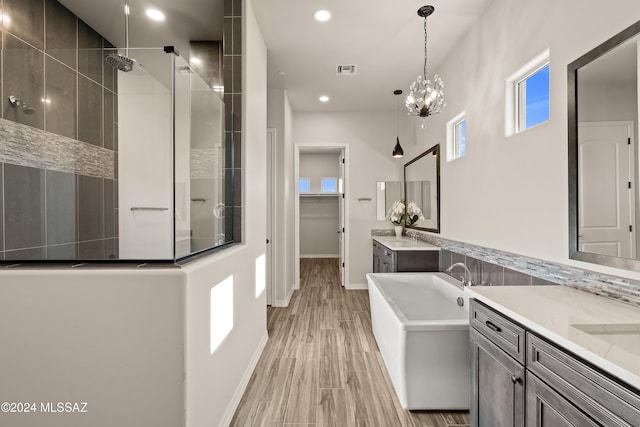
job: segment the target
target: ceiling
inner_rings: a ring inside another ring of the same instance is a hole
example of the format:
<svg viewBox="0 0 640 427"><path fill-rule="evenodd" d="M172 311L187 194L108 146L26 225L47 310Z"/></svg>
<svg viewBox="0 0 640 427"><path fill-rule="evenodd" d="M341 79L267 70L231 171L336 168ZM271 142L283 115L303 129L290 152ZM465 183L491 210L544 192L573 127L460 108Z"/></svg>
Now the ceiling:
<svg viewBox="0 0 640 427"><path fill-rule="evenodd" d="M407 90L412 81L422 72L424 45L423 19L417 15L418 8L426 4L432 4L436 11L428 19L428 75L432 73L487 7L491 0L404 0L400 1L378 0L325 0L317 1L285 0L251 0L268 49L268 84L270 89L285 89L294 111L387 111L395 109L397 100L393 93L395 89ZM350 76L337 76L335 68L339 64L357 64L357 74ZM315 22L313 15L318 8L331 11L332 19L325 23ZM323 93L331 98L327 104L319 103L318 98ZM446 86L446 76L442 76Z"/></svg>
<svg viewBox="0 0 640 427"><path fill-rule="evenodd" d="M251 0L268 50L268 88L286 90L293 109L297 111L390 111L396 108L397 98L392 94L395 89L403 89L402 101L410 84L422 72L424 45L423 20L416 14L418 7L431 3L435 8L434 14L428 18L428 75L432 73L483 12L492 0L410 0L395 1L383 0ZM146 47L175 46L184 56L188 56L190 40L222 40L223 0L130 0L130 47ZM58 0L118 47L124 46L124 0ZM167 17L164 23L151 22L143 13L150 5L163 10ZM335 67L339 65L357 65L356 75L337 76ZM331 11L332 17L327 23L315 22L313 15L318 8ZM323 94L330 96L330 102L320 103L317 98Z"/></svg>
<svg viewBox="0 0 640 427"><path fill-rule="evenodd" d="M188 58L189 54L189 41L203 41L222 40L223 16L223 0L130 0L129 35L129 41L130 47L143 48L173 46L184 56ZM124 47L125 20L124 13L125 0L57 0L82 19L117 47ZM155 8L164 12L166 17L165 22L154 22L146 17L145 12L146 8Z"/></svg>

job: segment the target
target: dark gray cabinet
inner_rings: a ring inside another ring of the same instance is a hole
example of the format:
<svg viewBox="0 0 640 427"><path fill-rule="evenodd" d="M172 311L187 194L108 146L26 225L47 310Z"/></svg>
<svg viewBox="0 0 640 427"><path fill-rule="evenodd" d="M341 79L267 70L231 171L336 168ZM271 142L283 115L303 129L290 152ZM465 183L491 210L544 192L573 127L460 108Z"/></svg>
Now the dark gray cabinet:
<svg viewBox="0 0 640 427"><path fill-rule="evenodd" d="M439 250L422 251L418 250L407 250L395 251L374 240L373 243L373 273L406 272L435 272L439 271Z"/></svg>
<svg viewBox="0 0 640 427"><path fill-rule="evenodd" d="M578 426L583 427L603 425L595 422L587 416L551 387L539 379L528 371L527 376L527 388L526 392L527 400L526 406L527 414L527 426L538 426L571 427Z"/></svg>
<svg viewBox="0 0 640 427"><path fill-rule="evenodd" d="M519 355L518 346L513 347L514 336L516 341L519 334L513 331L518 328L510 324L508 329L505 319L487 309L473 300L470 308L471 324L470 332L471 354L471 426L494 427L502 427L525 426L525 388L526 378L524 365L511 355ZM524 346L520 347L524 356Z"/></svg>
<svg viewBox="0 0 640 427"><path fill-rule="evenodd" d="M640 426L640 392L615 379L567 351L517 324L507 317L472 299L470 306L470 325L472 386L471 413L471 425L478 427L513 426Z"/></svg>
<svg viewBox="0 0 640 427"><path fill-rule="evenodd" d="M580 414L587 419L595 421L594 423L580 423L571 425L640 426L640 397L637 390L632 390L567 352L532 333L527 331L527 368L532 377L537 378L544 386L534 384L532 391L533 396L527 396L527 424L532 426L551 425L544 422L550 411L544 408L550 406L550 400L544 401L544 387L552 388L563 400L554 401L554 411L568 420L579 419Z"/></svg>

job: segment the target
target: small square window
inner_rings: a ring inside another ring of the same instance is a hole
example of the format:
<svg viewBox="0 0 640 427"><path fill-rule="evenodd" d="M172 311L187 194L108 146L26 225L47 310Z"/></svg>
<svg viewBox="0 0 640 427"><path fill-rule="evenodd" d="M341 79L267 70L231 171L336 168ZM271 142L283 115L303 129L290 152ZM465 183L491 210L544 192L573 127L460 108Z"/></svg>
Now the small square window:
<svg viewBox="0 0 640 427"><path fill-rule="evenodd" d="M505 135L508 137L548 121L550 117L550 50L546 49L521 67L505 81L506 85Z"/></svg>
<svg viewBox="0 0 640 427"><path fill-rule="evenodd" d="M322 178L321 183L321 192L324 193L337 193L337 178Z"/></svg>
<svg viewBox="0 0 640 427"><path fill-rule="evenodd" d="M447 123L447 161L451 161L465 156L466 152L466 121L465 112L463 111Z"/></svg>
<svg viewBox="0 0 640 427"><path fill-rule="evenodd" d="M519 132L532 127L549 120L549 63L531 73L516 83L517 111L517 131Z"/></svg>
<svg viewBox="0 0 640 427"><path fill-rule="evenodd" d="M307 178L300 178L299 181L299 193L309 193L310 191L310 180Z"/></svg>

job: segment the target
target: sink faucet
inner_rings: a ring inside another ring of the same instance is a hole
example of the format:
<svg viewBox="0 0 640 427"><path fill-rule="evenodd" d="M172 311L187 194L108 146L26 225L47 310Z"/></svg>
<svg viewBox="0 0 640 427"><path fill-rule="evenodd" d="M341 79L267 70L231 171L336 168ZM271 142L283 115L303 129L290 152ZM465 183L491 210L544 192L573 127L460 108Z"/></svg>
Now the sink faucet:
<svg viewBox="0 0 640 427"><path fill-rule="evenodd" d="M449 268L445 269L447 273L450 273L453 269L457 267L461 267L464 269L465 275L460 277L463 286L467 285L468 286L473 286L474 284L471 271L469 269L466 265L465 263L460 262L452 264ZM465 280L465 276L467 276L468 274L468 280Z"/></svg>

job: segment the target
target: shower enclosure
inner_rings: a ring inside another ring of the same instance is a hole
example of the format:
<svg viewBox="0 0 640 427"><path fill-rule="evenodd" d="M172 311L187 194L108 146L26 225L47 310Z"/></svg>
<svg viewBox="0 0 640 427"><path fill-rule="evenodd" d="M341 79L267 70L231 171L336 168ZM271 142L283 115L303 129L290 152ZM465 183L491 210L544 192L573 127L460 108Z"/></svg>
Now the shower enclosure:
<svg viewBox="0 0 640 427"><path fill-rule="evenodd" d="M2 48L2 114L0 128L0 262L43 261L172 261L233 242L234 192L234 147L233 114L225 109L220 86L212 88L173 48L128 49L128 55L133 61L132 71L124 72L112 67L114 55L121 53L89 28L80 28L82 21L78 20L78 34L85 30L96 40L97 47L74 49L44 49L26 39L24 34L12 34L5 29Z"/></svg>

